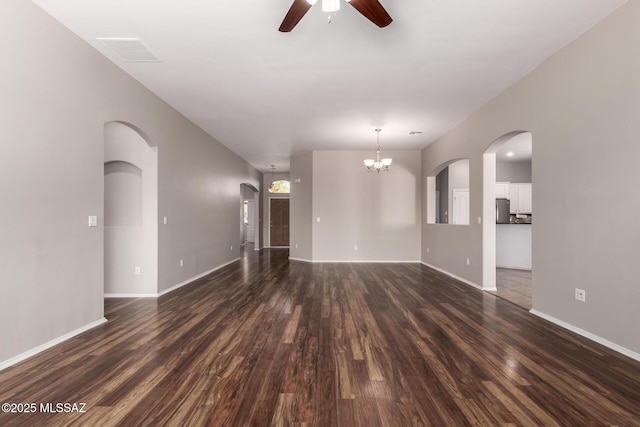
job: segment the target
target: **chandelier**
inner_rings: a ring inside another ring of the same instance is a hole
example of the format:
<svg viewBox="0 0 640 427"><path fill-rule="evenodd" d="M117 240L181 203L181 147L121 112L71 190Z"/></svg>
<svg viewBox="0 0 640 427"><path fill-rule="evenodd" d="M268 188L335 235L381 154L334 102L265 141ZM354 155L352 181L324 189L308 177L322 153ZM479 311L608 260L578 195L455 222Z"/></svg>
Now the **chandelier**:
<svg viewBox="0 0 640 427"><path fill-rule="evenodd" d="M376 159L368 159L364 160L364 164L369 172L373 172L374 171L378 173L383 172L389 171L389 167L392 162L392 158L385 158L381 159L380 153L381 153L379 138L380 128L376 128L375 130L377 134L377 142Z"/></svg>

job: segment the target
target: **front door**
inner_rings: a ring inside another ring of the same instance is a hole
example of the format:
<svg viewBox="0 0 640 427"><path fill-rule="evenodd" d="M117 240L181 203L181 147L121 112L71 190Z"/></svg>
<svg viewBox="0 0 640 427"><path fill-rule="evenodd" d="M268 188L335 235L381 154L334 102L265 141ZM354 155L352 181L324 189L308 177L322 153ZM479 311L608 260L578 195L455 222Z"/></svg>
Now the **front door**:
<svg viewBox="0 0 640 427"><path fill-rule="evenodd" d="M289 246L289 199L272 198L270 204L270 217L271 221L270 228L270 246Z"/></svg>

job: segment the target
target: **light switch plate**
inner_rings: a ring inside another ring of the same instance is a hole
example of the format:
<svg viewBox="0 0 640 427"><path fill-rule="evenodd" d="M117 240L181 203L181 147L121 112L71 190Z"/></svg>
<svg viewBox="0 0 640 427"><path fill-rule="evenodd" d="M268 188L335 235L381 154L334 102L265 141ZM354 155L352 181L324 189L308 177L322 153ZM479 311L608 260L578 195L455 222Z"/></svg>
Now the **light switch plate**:
<svg viewBox="0 0 640 427"><path fill-rule="evenodd" d="M96 216L88 216L88 226L91 227L97 227L98 225L98 217Z"/></svg>

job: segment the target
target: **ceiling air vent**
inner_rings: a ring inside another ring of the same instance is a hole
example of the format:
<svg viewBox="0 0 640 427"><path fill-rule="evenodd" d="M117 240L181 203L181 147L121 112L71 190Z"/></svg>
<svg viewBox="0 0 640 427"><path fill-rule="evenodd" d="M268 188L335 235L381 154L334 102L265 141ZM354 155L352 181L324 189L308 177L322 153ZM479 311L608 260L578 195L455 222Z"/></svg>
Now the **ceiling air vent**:
<svg viewBox="0 0 640 427"><path fill-rule="evenodd" d="M159 59L152 54L144 45L139 38L98 38L96 39L103 43L121 59L126 62L159 62Z"/></svg>

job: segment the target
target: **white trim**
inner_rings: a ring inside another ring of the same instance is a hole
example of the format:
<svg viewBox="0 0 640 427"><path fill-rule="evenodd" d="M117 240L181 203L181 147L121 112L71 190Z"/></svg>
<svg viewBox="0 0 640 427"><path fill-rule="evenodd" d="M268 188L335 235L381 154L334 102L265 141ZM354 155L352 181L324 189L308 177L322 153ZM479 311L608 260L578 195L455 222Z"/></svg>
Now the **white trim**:
<svg viewBox="0 0 640 427"><path fill-rule="evenodd" d="M301 261L305 262L314 263L386 263L390 264L407 263L420 263L420 260L312 260L297 258L289 257L289 260Z"/></svg>
<svg viewBox="0 0 640 427"><path fill-rule="evenodd" d="M527 271L531 272L532 270L532 268L528 268L516 266L512 266L496 265L496 268L501 268L514 270Z"/></svg>
<svg viewBox="0 0 640 427"><path fill-rule="evenodd" d="M5 361L0 362L0 371L1 371L24 360L67 340L75 336L87 331L108 321L103 316L102 318L52 340Z"/></svg>
<svg viewBox="0 0 640 427"><path fill-rule="evenodd" d="M497 290L496 279L496 235L497 231L495 222L496 212L495 192L496 186L496 170L497 166L495 149L498 144L494 142L483 155L483 179L482 186L483 190L482 211L482 252L483 256L482 267L482 285L487 290Z"/></svg>
<svg viewBox="0 0 640 427"><path fill-rule="evenodd" d="M546 320L557 325L602 345L631 358L640 361L640 354L598 336L554 317L534 309L531 309L529 312L534 315Z"/></svg>
<svg viewBox="0 0 640 427"><path fill-rule="evenodd" d="M157 298L158 294L140 294L118 293L111 293L109 294L104 294L104 298Z"/></svg>
<svg viewBox="0 0 640 427"><path fill-rule="evenodd" d="M291 257L289 257L289 260L292 261L297 261L310 263L314 262L312 260L299 258Z"/></svg>
<svg viewBox="0 0 640 427"><path fill-rule="evenodd" d="M218 266L210 270L193 277L174 286L158 293L158 297L164 295L190 283L196 280L214 272L235 262L240 260L242 258L238 257L228 262Z"/></svg>
<svg viewBox="0 0 640 427"><path fill-rule="evenodd" d="M485 291L495 290L497 289L483 288L477 284L468 280L451 273L447 271L429 264L423 261L421 261L422 264L428 267L445 274L455 279L473 287L477 289Z"/></svg>

